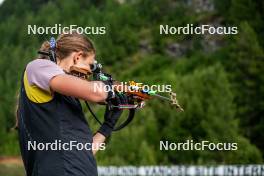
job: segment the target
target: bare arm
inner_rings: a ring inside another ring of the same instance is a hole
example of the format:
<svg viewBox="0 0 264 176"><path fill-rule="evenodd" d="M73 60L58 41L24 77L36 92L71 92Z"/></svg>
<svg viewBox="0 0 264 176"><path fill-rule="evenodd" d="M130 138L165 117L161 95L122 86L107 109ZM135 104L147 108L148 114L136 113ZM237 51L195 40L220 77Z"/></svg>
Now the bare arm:
<svg viewBox="0 0 264 176"><path fill-rule="evenodd" d="M50 86L53 91L60 93L64 95L71 96L85 100L93 102L104 102L107 97L107 92L104 91L103 86L105 84L99 81L88 81L75 77L71 75L57 75L50 80Z"/></svg>
<svg viewBox="0 0 264 176"><path fill-rule="evenodd" d="M99 149L100 144L104 143L104 142L106 138L105 136L99 133L96 133L93 138L93 145L97 147L93 147L93 155L97 154L96 153Z"/></svg>

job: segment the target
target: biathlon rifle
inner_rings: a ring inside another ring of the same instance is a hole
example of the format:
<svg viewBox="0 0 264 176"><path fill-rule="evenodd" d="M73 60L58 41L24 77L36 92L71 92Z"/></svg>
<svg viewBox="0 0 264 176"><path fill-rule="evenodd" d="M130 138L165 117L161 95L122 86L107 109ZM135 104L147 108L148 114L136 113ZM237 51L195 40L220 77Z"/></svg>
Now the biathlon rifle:
<svg viewBox="0 0 264 176"><path fill-rule="evenodd" d="M115 86L113 86L116 92L119 93L123 93L127 95L129 104L121 104L117 106L111 105L110 108L111 108L128 109L129 113L127 119L119 126L114 129L114 131L117 131L123 128L129 124L133 119L135 114L135 110L143 108L145 105L145 101L154 98L158 98L162 100L164 100L168 102L179 111L184 111L183 109L178 102L176 95L177 94L173 92L169 92L169 96L164 96L156 93L155 91L143 89L141 85L141 83L138 83L134 81L129 81L129 84L124 86L119 82L113 79L111 75L104 72L103 73L102 64L95 62L96 63L90 65L90 70L87 70L87 65L86 67L78 66L72 66L70 69L71 74L78 77L89 80L88 79L89 76L92 75L92 80L97 81L109 81ZM100 120L99 119L92 110L87 101L85 101L85 103L87 107L93 116L99 124L102 124Z"/></svg>

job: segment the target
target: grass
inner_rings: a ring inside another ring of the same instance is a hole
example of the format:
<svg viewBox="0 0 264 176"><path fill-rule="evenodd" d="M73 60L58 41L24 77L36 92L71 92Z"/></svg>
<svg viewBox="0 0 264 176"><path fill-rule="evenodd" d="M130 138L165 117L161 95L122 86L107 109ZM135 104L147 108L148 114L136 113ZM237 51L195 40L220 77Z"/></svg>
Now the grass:
<svg viewBox="0 0 264 176"><path fill-rule="evenodd" d="M25 172L23 166L24 165L10 164L0 164L0 176L25 176Z"/></svg>
<svg viewBox="0 0 264 176"><path fill-rule="evenodd" d="M17 156L0 156L0 176L24 176L26 175L24 170L23 163L21 159L21 157Z"/></svg>

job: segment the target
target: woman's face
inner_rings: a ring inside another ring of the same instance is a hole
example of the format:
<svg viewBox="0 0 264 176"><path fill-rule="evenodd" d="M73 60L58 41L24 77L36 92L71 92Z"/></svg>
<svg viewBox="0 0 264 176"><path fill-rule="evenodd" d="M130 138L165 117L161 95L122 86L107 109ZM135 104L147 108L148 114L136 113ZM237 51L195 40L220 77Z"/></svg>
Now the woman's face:
<svg viewBox="0 0 264 176"><path fill-rule="evenodd" d="M95 61L95 55L96 54L92 53L84 57L84 54L82 54L74 60L74 66L76 66L86 70L90 73L91 73L91 70L90 65L92 65Z"/></svg>

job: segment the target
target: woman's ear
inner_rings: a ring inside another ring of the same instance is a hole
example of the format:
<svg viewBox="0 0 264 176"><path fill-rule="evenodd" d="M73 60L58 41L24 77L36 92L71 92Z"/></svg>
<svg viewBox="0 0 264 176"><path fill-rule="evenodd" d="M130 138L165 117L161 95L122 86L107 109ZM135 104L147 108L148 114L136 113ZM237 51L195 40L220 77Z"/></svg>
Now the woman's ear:
<svg viewBox="0 0 264 176"><path fill-rule="evenodd" d="M80 60L83 53L84 52L80 51L75 53L73 58L74 64L77 64Z"/></svg>

